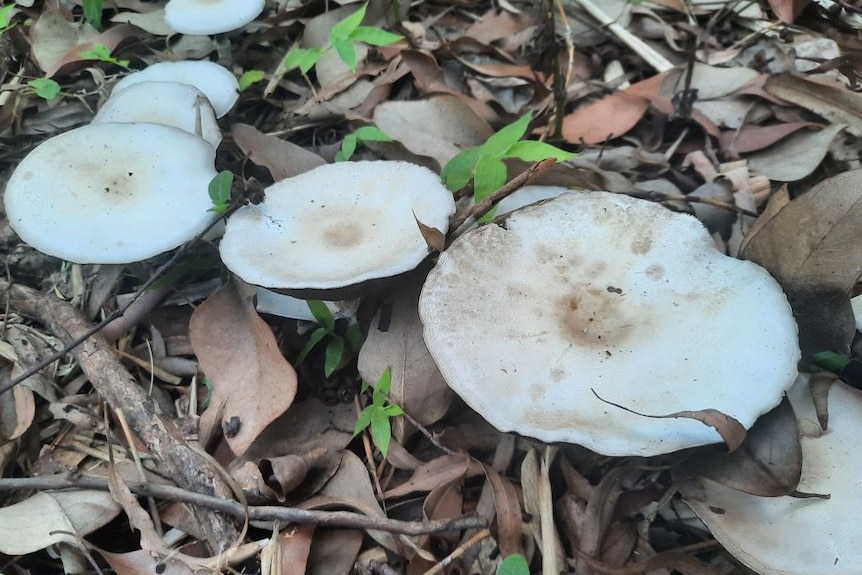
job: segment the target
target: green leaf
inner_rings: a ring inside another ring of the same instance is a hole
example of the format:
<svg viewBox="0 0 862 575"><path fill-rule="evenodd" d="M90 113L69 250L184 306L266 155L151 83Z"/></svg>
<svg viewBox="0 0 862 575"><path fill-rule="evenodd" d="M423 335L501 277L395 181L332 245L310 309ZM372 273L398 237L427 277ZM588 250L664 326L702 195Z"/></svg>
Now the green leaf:
<svg viewBox="0 0 862 575"><path fill-rule="evenodd" d="M503 128L488 139L481 147L481 155L496 158L501 158L509 148L523 137L528 129L531 118L531 114L527 113L515 122Z"/></svg>
<svg viewBox="0 0 862 575"><path fill-rule="evenodd" d="M442 170L441 177L444 183L449 190L455 192L465 187L473 176L473 171L480 154L481 149L477 147L462 151L451 159Z"/></svg>
<svg viewBox="0 0 862 575"><path fill-rule="evenodd" d="M377 446L384 458L387 456L388 450L391 440L391 427L389 417L379 410L375 410L371 420L371 434L375 445Z"/></svg>
<svg viewBox="0 0 862 575"><path fill-rule="evenodd" d="M348 35L348 39L361 42L375 46L386 46L394 43L404 38L403 36L396 34L374 27L364 27L360 26L353 31Z"/></svg>
<svg viewBox="0 0 862 575"><path fill-rule="evenodd" d="M384 407L383 410L389 417L403 415L404 411L401 407L395 404L391 404Z"/></svg>
<svg viewBox="0 0 862 575"><path fill-rule="evenodd" d="M325 350L324 373L325 377L329 378L334 373L341 363L344 353L344 341L339 337L335 337L330 341Z"/></svg>
<svg viewBox="0 0 862 575"><path fill-rule="evenodd" d="M365 16L367 7L367 3L361 6L358 10L349 16L337 23L332 29L329 36L330 43L334 45L339 41L347 40L350 35L361 23Z"/></svg>
<svg viewBox="0 0 862 575"><path fill-rule="evenodd" d="M300 352L295 362L294 367L299 366L305 359L308 354L328 333L326 329L321 327L314 330L303 348Z"/></svg>
<svg viewBox="0 0 862 575"><path fill-rule="evenodd" d="M345 332L344 338L349 350L353 351L357 351L361 348L362 342L362 335L360 327L358 323L352 323Z"/></svg>
<svg viewBox="0 0 862 575"><path fill-rule="evenodd" d="M28 82L28 85L33 88L36 95L46 100L51 100L57 96L60 93L61 89L60 85L54 80L46 78L38 78Z"/></svg>
<svg viewBox="0 0 862 575"><path fill-rule="evenodd" d="M84 19L96 29L102 31L103 0L83 0L83 11Z"/></svg>
<svg viewBox="0 0 862 575"><path fill-rule="evenodd" d="M497 570L496 575L530 575L529 566L524 556L520 554L517 553L509 555L502 560Z"/></svg>
<svg viewBox="0 0 862 575"><path fill-rule="evenodd" d="M10 26L12 11L17 7L13 2L8 5L0 8L0 29L5 29Z"/></svg>
<svg viewBox="0 0 862 575"><path fill-rule="evenodd" d="M350 159L354 153L358 144L357 137L353 134L349 134L343 140L341 149L336 155L336 161L346 161Z"/></svg>
<svg viewBox="0 0 862 575"><path fill-rule="evenodd" d="M835 373L839 373L846 368L850 361L849 357L830 351L825 352L818 352L813 355L813 363L818 367L826 371L830 371Z"/></svg>
<svg viewBox="0 0 862 575"><path fill-rule="evenodd" d="M506 183L507 173L507 169L505 163L501 160L494 158L482 156L476 164L474 174L474 200L478 202L482 201Z"/></svg>
<svg viewBox="0 0 862 575"><path fill-rule="evenodd" d="M378 403L378 396L384 400L387 398L391 388L391 370L388 366L378 379L375 385L374 398L374 404ZM381 406L384 401L380 401Z"/></svg>
<svg viewBox="0 0 862 575"><path fill-rule="evenodd" d="M368 406L361 411L356 423L353 433L354 437L360 433L371 424L371 420L374 414L375 410L372 406Z"/></svg>
<svg viewBox="0 0 862 575"><path fill-rule="evenodd" d="M519 141L512 145L504 154L503 158L517 158L529 162L538 162L552 157L558 161L565 161L575 156L576 154L562 150L552 145L543 142L535 141Z"/></svg>
<svg viewBox="0 0 862 575"><path fill-rule="evenodd" d="M389 142L394 141L390 137L377 127L373 126L364 126L355 130L353 133L360 141L366 141Z"/></svg>
<svg viewBox="0 0 862 575"><path fill-rule="evenodd" d="M349 40L338 40L331 42L336 51L339 57L350 70L354 72L356 71L356 50L353 42Z"/></svg>
<svg viewBox="0 0 862 575"><path fill-rule="evenodd" d="M335 328L335 321L331 311L322 301L316 300L308 300L307 305L316 321L329 333L333 333Z"/></svg>
<svg viewBox="0 0 862 575"><path fill-rule="evenodd" d="M208 193L213 205L209 210L220 214L226 212L230 202L231 196L231 191L234 175L231 171L226 170L217 174L210 182L208 186Z"/></svg>
<svg viewBox="0 0 862 575"><path fill-rule="evenodd" d="M265 77L265 72L260 70L248 70L243 73L238 80L239 89L240 93L244 91L252 85L263 80Z"/></svg>
<svg viewBox="0 0 862 575"><path fill-rule="evenodd" d="M298 67L302 74L306 74L317 62L323 52L323 48L318 48L304 49L298 48L290 51L285 57L283 62L283 66L287 72Z"/></svg>

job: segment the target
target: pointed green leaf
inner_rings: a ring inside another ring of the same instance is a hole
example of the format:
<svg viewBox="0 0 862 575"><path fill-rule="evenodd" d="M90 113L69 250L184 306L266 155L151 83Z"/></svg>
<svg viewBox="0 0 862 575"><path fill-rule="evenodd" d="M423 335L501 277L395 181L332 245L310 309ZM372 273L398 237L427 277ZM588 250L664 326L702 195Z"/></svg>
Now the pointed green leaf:
<svg viewBox="0 0 862 575"><path fill-rule="evenodd" d="M330 341L325 350L324 367L324 374L328 379L338 368L342 360L344 353L344 341L339 337L335 337Z"/></svg>
<svg viewBox="0 0 862 575"><path fill-rule="evenodd" d="M83 11L84 19L97 30L102 31L103 0L83 0Z"/></svg>
<svg viewBox="0 0 862 575"><path fill-rule="evenodd" d="M474 200L478 202L482 201L506 183L507 173L507 168L503 161L495 158L487 157L484 156L479 158L475 168L474 177Z"/></svg>
<svg viewBox="0 0 862 575"><path fill-rule="evenodd" d="M367 3L361 6L357 11L339 22L332 28L329 37L330 42L334 45L339 41L347 40L349 36L360 24L365 16Z"/></svg>
<svg viewBox="0 0 862 575"><path fill-rule="evenodd" d="M377 410L371 420L371 432L374 443L377 446L384 458L387 456L389 447L391 440L391 427L389 417Z"/></svg>
<svg viewBox="0 0 862 575"><path fill-rule="evenodd" d="M528 129L531 118L531 114L527 113L515 122L505 127L490 137L482 147L482 156L489 156L493 158L499 158L503 156L509 148L523 137Z"/></svg>
<svg viewBox="0 0 862 575"><path fill-rule="evenodd" d="M441 177L444 183L449 190L455 192L465 187L473 176L473 171L480 154L480 148L477 147L462 151L452 158L443 169L441 173Z"/></svg>
<svg viewBox="0 0 862 575"><path fill-rule="evenodd" d="M208 193L213 205L209 210L220 214L225 212L229 205L231 197L231 191L234 175L231 171L226 170L217 174L210 182L208 186Z"/></svg>
<svg viewBox="0 0 862 575"><path fill-rule="evenodd" d="M346 343L350 351L357 351L361 348L362 342L362 335L360 327L358 323L352 323L345 332L344 337Z"/></svg>
<svg viewBox="0 0 862 575"><path fill-rule="evenodd" d="M239 92L243 92L252 85L263 80L265 77L265 72L258 70L248 70L241 75L238 81Z"/></svg>
<svg viewBox="0 0 862 575"><path fill-rule="evenodd" d="M60 94L61 89L60 85L54 80L47 78L38 78L28 82L28 85L33 88L36 95L46 100L51 100Z"/></svg>
<svg viewBox="0 0 862 575"><path fill-rule="evenodd" d="M332 43L339 57L350 70L354 72L356 71L356 50L353 42L349 40L337 40Z"/></svg>
<svg viewBox="0 0 862 575"><path fill-rule="evenodd" d="M322 48L317 48L305 49L297 48L288 52L283 61L283 66L287 72L298 67L302 74L306 74L316 63L322 53Z"/></svg>
<svg viewBox="0 0 862 575"><path fill-rule="evenodd" d="M375 126L364 126L355 130L353 134L361 141L391 142L393 140L381 130Z"/></svg>
<svg viewBox="0 0 862 575"><path fill-rule="evenodd" d="M12 11L16 8L16 4L12 3L8 5L0 8L0 31L9 27L12 15Z"/></svg>
<svg viewBox="0 0 862 575"><path fill-rule="evenodd" d="M371 420L375 410L371 407L367 407L361 411L356 423L353 433L354 437L360 433L371 424Z"/></svg>
<svg viewBox="0 0 862 575"><path fill-rule="evenodd" d="M308 354L328 333L323 326L314 330L303 348L297 358L294 365L295 367L300 365L305 359Z"/></svg>
<svg viewBox="0 0 862 575"><path fill-rule="evenodd" d="M336 157L336 161L346 161L350 159L354 153L356 149L358 141L355 134L349 134L343 140L341 148Z"/></svg>
<svg viewBox="0 0 862 575"><path fill-rule="evenodd" d="M552 157L558 161L565 161L574 157L576 154L562 150L552 145L543 142L526 140L517 142L511 146L504 154L503 158L517 158L529 162L538 162Z"/></svg>
<svg viewBox="0 0 862 575"><path fill-rule="evenodd" d="M374 46L386 46L394 43L404 38L403 36L396 34L374 27L364 27L360 26L348 35L349 40L362 42Z"/></svg>
<svg viewBox="0 0 862 575"><path fill-rule="evenodd" d="M382 405L383 401L387 398L391 388L391 370L388 366L381 375L375 385L374 398L374 404L378 403L377 399L378 395L381 398L380 405Z"/></svg>
<svg viewBox="0 0 862 575"><path fill-rule="evenodd" d="M401 407L395 404L391 404L384 407L383 410L389 417L403 415L404 411Z"/></svg>
<svg viewBox="0 0 862 575"><path fill-rule="evenodd" d="M331 311L324 302L317 300L308 300L306 303L315 320L328 332L333 333L335 326L335 321Z"/></svg>
<svg viewBox="0 0 862 575"><path fill-rule="evenodd" d="M529 565L523 555L517 553L515 554L510 554L504 558L498 567L496 575L530 575Z"/></svg>

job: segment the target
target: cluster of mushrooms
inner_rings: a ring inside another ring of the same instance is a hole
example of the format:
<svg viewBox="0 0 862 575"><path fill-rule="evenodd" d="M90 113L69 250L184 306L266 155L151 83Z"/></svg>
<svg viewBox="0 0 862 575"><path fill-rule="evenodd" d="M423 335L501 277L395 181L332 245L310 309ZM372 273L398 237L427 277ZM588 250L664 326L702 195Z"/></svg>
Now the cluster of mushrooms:
<svg viewBox="0 0 862 575"><path fill-rule="evenodd" d="M448 384L494 427L551 442L572 442L611 456L653 456L722 441L716 430L692 419L645 417L712 409L734 418L746 428L778 404L797 379L798 331L789 305L777 282L759 266L723 255L698 220L648 202L610 193L528 188L518 193L549 199L512 211L505 220L468 230L443 251L424 284L418 306L427 347ZM122 81L91 124L46 141L24 159L9 181L5 200L10 222L24 240L45 253L78 263L130 263L172 249L199 233L211 218L207 185L214 175L214 149L220 137L215 119L233 106L237 87L216 78L190 86L169 83L160 73L188 80L187 63L155 65ZM456 207L452 196L432 170L404 162L377 161L330 164L270 185L261 204L242 207L229 219L219 248L224 264L247 283L302 297L337 299L363 294L388 279L411 271L430 255L420 224L445 233ZM835 386L830 432L805 435L803 482L806 491L831 494L833 499L757 498L708 483L704 503L691 503L698 515L741 560L761 574L855 573L862 559L862 548L846 514L857 483L860 392ZM126 99L156 104L151 112L124 112ZM802 392L793 393L800 423L811 417ZM805 545L815 531L831 534L827 546ZM178 117L158 116L175 104L184 110ZM54 178L63 171L69 182L59 186Z"/></svg>

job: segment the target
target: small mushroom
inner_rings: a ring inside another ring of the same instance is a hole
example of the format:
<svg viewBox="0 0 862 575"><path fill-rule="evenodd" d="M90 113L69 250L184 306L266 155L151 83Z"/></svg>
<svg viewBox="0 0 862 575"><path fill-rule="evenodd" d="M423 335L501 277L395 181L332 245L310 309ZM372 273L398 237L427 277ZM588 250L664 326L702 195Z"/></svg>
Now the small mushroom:
<svg viewBox="0 0 862 575"><path fill-rule="evenodd" d="M175 31L183 34L198 35L206 35L223 33L239 29L250 23L261 14L265 6L265 0L170 0L165 7L165 22Z"/></svg>
<svg viewBox="0 0 862 575"><path fill-rule="evenodd" d="M213 216L207 211L211 204L207 191L210 180L215 176L213 147L202 139L175 128L154 124L99 123L74 129L43 142L22 160L7 183L4 200L9 222L24 241L44 253L76 263L128 263L145 259L171 249L189 240L204 229Z"/></svg>
<svg viewBox="0 0 862 575"><path fill-rule="evenodd" d="M226 266L248 283L306 297L337 299L354 296L348 288L413 270L429 254L429 248L416 221L445 232L454 209L452 194L442 185L438 176L426 168L404 162L375 161L371 162L345 162L322 166L294 177L277 182L265 190L265 202L243 207L228 220L220 248L222 259Z"/></svg>
<svg viewBox="0 0 862 575"><path fill-rule="evenodd" d="M208 99L212 106L217 118L225 116L235 104L239 97L239 87L236 78L229 70L218 64L208 61L186 60L187 61L165 62L154 63L142 70L127 75L115 84L112 93L112 97L116 96L121 90L142 82L177 82L190 85L201 91Z"/></svg>
<svg viewBox="0 0 862 575"><path fill-rule="evenodd" d="M692 216L674 213L652 203L606 192L564 193L557 198L513 212L502 225L488 225L464 234L445 251L428 277L419 302L426 343L448 384L475 410L501 431L513 431L549 442L574 442L606 455L654 455L721 441L716 430L690 418L644 418L712 408L737 419L746 428L777 404L794 379L800 355L795 321L781 287L760 266L721 255L703 226Z"/></svg>
<svg viewBox="0 0 862 575"><path fill-rule="evenodd" d="M222 136L213 109L205 95L194 86L176 82L163 82L147 81L137 83L111 95L93 119L93 123L117 122L126 123L152 123L175 127L192 134L198 134L198 118L200 118L200 136L216 149L220 143Z"/></svg>
<svg viewBox="0 0 862 575"><path fill-rule="evenodd" d="M798 491L808 496L759 497L730 489L707 480L700 480L702 491L689 493L685 499L722 545L736 558L760 575L807 575L811 574L856 575L862 572L862 548L859 527L859 494L862 481L862 392L839 382L831 386L828 399L829 429L824 433L819 428L806 377L801 377L788 396L799 421L802 452L802 473Z"/></svg>

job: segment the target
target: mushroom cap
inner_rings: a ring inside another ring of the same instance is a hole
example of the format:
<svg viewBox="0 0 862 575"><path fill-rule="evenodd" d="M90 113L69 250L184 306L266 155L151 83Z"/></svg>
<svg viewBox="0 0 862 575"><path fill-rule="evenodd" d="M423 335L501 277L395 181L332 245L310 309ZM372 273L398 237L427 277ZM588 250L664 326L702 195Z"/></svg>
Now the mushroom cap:
<svg viewBox="0 0 862 575"><path fill-rule="evenodd" d="M193 86L205 94L211 104L217 118L221 118L229 112L239 98L239 88L237 79L229 70L220 65L210 61L202 60L185 60L187 61L165 62L155 63L142 70L129 74L118 81L114 86L112 93L112 97L122 90L138 83L151 81L164 82L176 82Z"/></svg>
<svg viewBox="0 0 862 575"><path fill-rule="evenodd" d="M802 473L798 491L813 494L829 494L830 498L759 497L730 489L707 480L700 480L704 492L696 499L687 496L686 501L724 547L743 563L761 575L858 575L862 570L862 530L859 526L860 504L859 492L862 487L862 392L837 381L831 386L828 399L829 430L821 433L814 411L806 378L801 378L789 395L800 425L802 454Z"/></svg>
<svg viewBox="0 0 862 575"><path fill-rule="evenodd" d="M445 232L454 209L452 194L442 185L438 176L426 168L405 162L387 161L345 162L321 166L297 176L277 182L265 190L265 201L258 205L245 206L229 218L220 247L222 259L226 266L248 283L270 288L290 290L329 290L351 286L370 280L389 277L414 269L430 252L415 220Z"/></svg>
<svg viewBox="0 0 862 575"><path fill-rule="evenodd" d="M259 16L265 7L265 0L170 0L165 8L165 22L175 31L183 34L200 35L207 35L228 32L241 28Z"/></svg>
<svg viewBox="0 0 862 575"><path fill-rule="evenodd" d="M473 409L502 431L514 431L546 441L574 442L606 455L655 455L722 440L714 429L691 419L643 417L607 403L611 402L642 414L660 416L687 410L718 409L749 428L759 416L774 407L794 380L799 353L796 324L783 292L765 270L750 262L733 259L718 252L705 228L691 216L674 213L649 202L604 192L566 193L544 203L512 212L503 226L487 225L464 234L445 251L428 277L419 302L426 343L448 383Z"/></svg>
<svg viewBox="0 0 862 575"><path fill-rule="evenodd" d="M156 124L101 123L77 128L45 141L23 159L8 181L5 193L5 205L9 222L24 241L44 253L76 263L128 263L145 259L176 247L202 231L212 218L207 186L215 174L213 148L203 140L178 129Z"/></svg>
<svg viewBox="0 0 862 575"><path fill-rule="evenodd" d="M137 83L111 95L106 101L93 119L91 123L149 123L173 126L196 136L197 113L196 108L200 108L200 117L201 137L216 149L223 139L213 109L209 101L201 91L191 85L177 82L146 81Z"/></svg>

